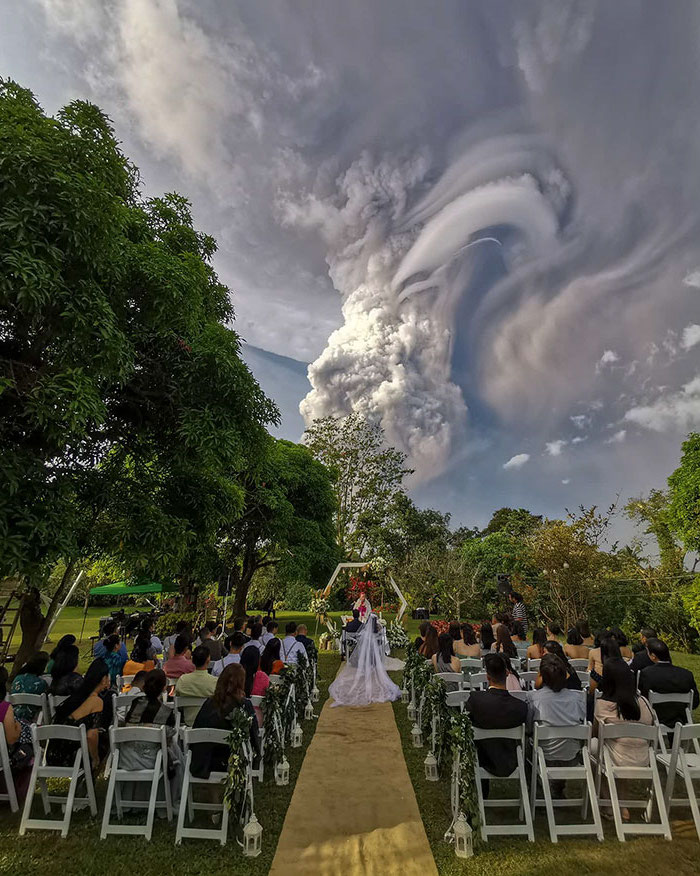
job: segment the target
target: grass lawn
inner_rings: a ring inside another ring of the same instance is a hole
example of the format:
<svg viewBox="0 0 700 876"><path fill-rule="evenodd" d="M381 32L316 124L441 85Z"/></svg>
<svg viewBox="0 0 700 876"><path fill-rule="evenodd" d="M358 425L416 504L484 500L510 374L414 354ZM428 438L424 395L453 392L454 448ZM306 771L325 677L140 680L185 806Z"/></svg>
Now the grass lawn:
<svg viewBox="0 0 700 876"><path fill-rule="evenodd" d="M288 748L286 753L290 764L290 785L282 787L275 786L271 770L266 771L265 783L254 785L256 815L264 829L262 854L256 859L244 858L230 831L228 844L223 848L215 841L184 840L180 848L174 846L175 826L157 818L150 843L139 837L111 836L101 842L99 836L106 782L102 779L97 782L98 817L94 822L86 812L74 813L68 838L62 840L57 832L31 831L24 837L18 837L20 814L11 815L6 803L0 804L0 873L63 873L76 876L104 871L115 874L134 872L197 876L265 874L270 868L284 820L305 753L315 729L315 722L304 721L304 745L297 749ZM322 652L319 658L319 678L320 700L316 707L317 715L328 696L328 685L335 675L339 664L338 653ZM40 811L40 803L35 799L34 812ZM54 806L54 816L59 817L58 809Z"/></svg>

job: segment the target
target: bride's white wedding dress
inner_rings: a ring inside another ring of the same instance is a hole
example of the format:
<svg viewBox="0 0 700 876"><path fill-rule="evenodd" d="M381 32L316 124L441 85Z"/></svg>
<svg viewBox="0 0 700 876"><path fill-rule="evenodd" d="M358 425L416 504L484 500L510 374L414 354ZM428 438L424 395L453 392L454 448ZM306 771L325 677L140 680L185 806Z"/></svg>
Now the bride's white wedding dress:
<svg viewBox="0 0 700 876"><path fill-rule="evenodd" d="M377 623L375 615L371 615L365 624L357 639L357 644L349 660L329 687L329 693L334 698L333 706L353 706L385 702L401 699L401 690L388 676L385 666L386 659L382 651L380 639L377 634Z"/></svg>

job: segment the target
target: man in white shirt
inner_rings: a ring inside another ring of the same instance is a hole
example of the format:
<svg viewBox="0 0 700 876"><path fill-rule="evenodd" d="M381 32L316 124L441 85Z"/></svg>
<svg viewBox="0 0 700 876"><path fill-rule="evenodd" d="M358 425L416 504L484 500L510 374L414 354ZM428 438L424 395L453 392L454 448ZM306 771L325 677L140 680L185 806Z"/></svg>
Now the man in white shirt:
<svg viewBox="0 0 700 876"><path fill-rule="evenodd" d="M300 653L304 658L308 659L303 645L296 640L297 630L297 625L293 620L287 623L285 630L286 634L281 646L281 658L284 663L289 664L297 664Z"/></svg>
<svg viewBox="0 0 700 876"><path fill-rule="evenodd" d="M222 660L219 660L214 663L211 674L215 677L219 676L227 665L234 663L240 663L240 655L245 643L245 636L240 632L235 632L224 641L229 650Z"/></svg>
<svg viewBox="0 0 700 876"><path fill-rule="evenodd" d="M249 641L245 644L244 648L255 647L258 649L261 654L264 650L265 646L261 639L263 628L261 623L256 622L251 625L251 636Z"/></svg>
<svg viewBox="0 0 700 876"><path fill-rule="evenodd" d="M266 629L261 636L260 640L265 647L268 642L276 636L279 628L278 622L274 620L269 620L266 626Z"/></svg>

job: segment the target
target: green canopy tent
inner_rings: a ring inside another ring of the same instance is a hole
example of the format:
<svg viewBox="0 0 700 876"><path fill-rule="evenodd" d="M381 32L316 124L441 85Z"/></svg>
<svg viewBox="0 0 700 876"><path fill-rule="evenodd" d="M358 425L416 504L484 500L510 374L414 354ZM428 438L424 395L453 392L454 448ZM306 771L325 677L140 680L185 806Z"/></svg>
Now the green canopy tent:
<svg viewBox="0 0 700 876"><path fill-rule="evenodd" d="M95 587L90 589L85 600L83 621L80 640L82 640L87 614L89 596L94 595L117 596L132 596L150 594L177 593L179 588L176 583L143 582L139 583L131 583L123 581Z"/></svg>

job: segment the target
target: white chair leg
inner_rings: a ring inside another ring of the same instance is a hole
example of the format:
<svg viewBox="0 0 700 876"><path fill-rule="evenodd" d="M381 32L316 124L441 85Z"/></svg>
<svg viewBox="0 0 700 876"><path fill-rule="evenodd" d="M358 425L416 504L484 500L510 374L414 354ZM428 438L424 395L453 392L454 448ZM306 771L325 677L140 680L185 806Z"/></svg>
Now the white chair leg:
<svg viewBox="0 0 700 876"><path fill-rule="evenodd" d="M182 841L182 834L185 822L185 817L189 802L190 791L189 787L190 783L189 769L190 761L190 755L188 753L184 776L176 829L175 845L180 845Z"/></svg>
<svg viewBox="0 0 700 876"><path fill-rule="evenodd" d="M66 838L68 834L73 808L75 798L81 769L82 759L82 753L79 749L76 756L73 772L69 781L69 786L61 832L61 837Z"/></svg>
<svg viewBox="0 0 700 876"><path fill-rule="evenodd" d="M85 765L85 771L84 773L85 777L86 789L90 810L92 817L96 817L98 813L97 805L94 782L91 770L91 764L89 763Z"/></svg>
<svg viewBox="0 0 700 876"><path fill-rule="evenodd" d="M558 841L554 811L552 800L551 789L547 773L546 762L544 753L541 748L538 752L539 760L539 765L547 818L550 836L550 841L555 845Z"/></svg>
<svg viewBox="0 0 700 876"><path fill-rule="evenodd" d="M481 837L484 842L488 842L488 836L486 830L486 816L481 779L479 775L478 760L476 760L474 772L481 826Z"/></svg>
<svg viewBox="0 0 700 876"><path fill-rule="evenodd" d="M694 788L693 783L687 764L685 756L681 756L681 763L682 771L688 797L690 807L698 837L700 840L700 810Z"/></svg>
<svg viewBox="0 0 700 876"><path fill-rule="evenodd" d="M32 802L35 794L37 782L37 776L40 765L39 759L35 757L26 798L24 804L22 816L19 831L19 836L24 836L27 828L27 823L30 817Z"/></svg>
<svg viewBox="0 0 700 876"><path fill-rule="evenodd" d="M152 831L159 785L162 769L162 752L158 750L154 767L148 806L145 832L146 840L150 841L152 835Z"/></svg>
<svg viewBox="0 0 700 876"><path fill-rule="evenodd" d="M596 830L596 837L601 843L604 838L601 816L592 771L590 758L587 750L584 746L583 753L583 760L586 773L586 787L587 793L584 793L584 804L583 817L586 818L587 814L587 805L590 798L591 812Z"/></svg>
<svg viewBox="0 0 700 876"><path fill-rule="evenodd" d="M538 763L538 759L533 746L532 754L531 771L530 800L531 810L533 817L536 815L537 795Z"/></svg>
<svg viewBox="0 0 700 876"><path fill-rule="evenodd" d="M112 806L114 801L116 778L116 764L114 764L110 774L105 801L100 838L105 839L107 835L107 830L111 816ZM119 813L118 817L121 821L121 816Z"/></svg>
<svg viewBox="0 0 700 876"><path fill-rule="evenodd" d="M670 842L672 838L667 809L664 800L660 777L658 770L656 761L652 752L650 752L650 762L652 774L652 781L661 823L663 830L663 837Z"/></svg>
<svg viewBox="0 0 700 876"><path fill-rule="evenodd" d="M612 760L607 749L605 749L603 755L605 762L605 769L612 809L612 812L616 830L617 837L620 842L625 842L625 838L617 789L613 768Z"/></svg>
<svg viewBox="0 0 700 876"><path fill-rule="evenodd" d="M518 746L517 751L522 807L527 828L527 834L529 842L535 842L532 814L529 804L529 799L522 747Z"/></svg>
<svg viewBox="0 0 700 876"><path fill-rule="evenodd" d="M50 815L51 811L51 805L48 790L47 782L45 778L41 777L38 780L42 802L45 815Z"/></svg>

